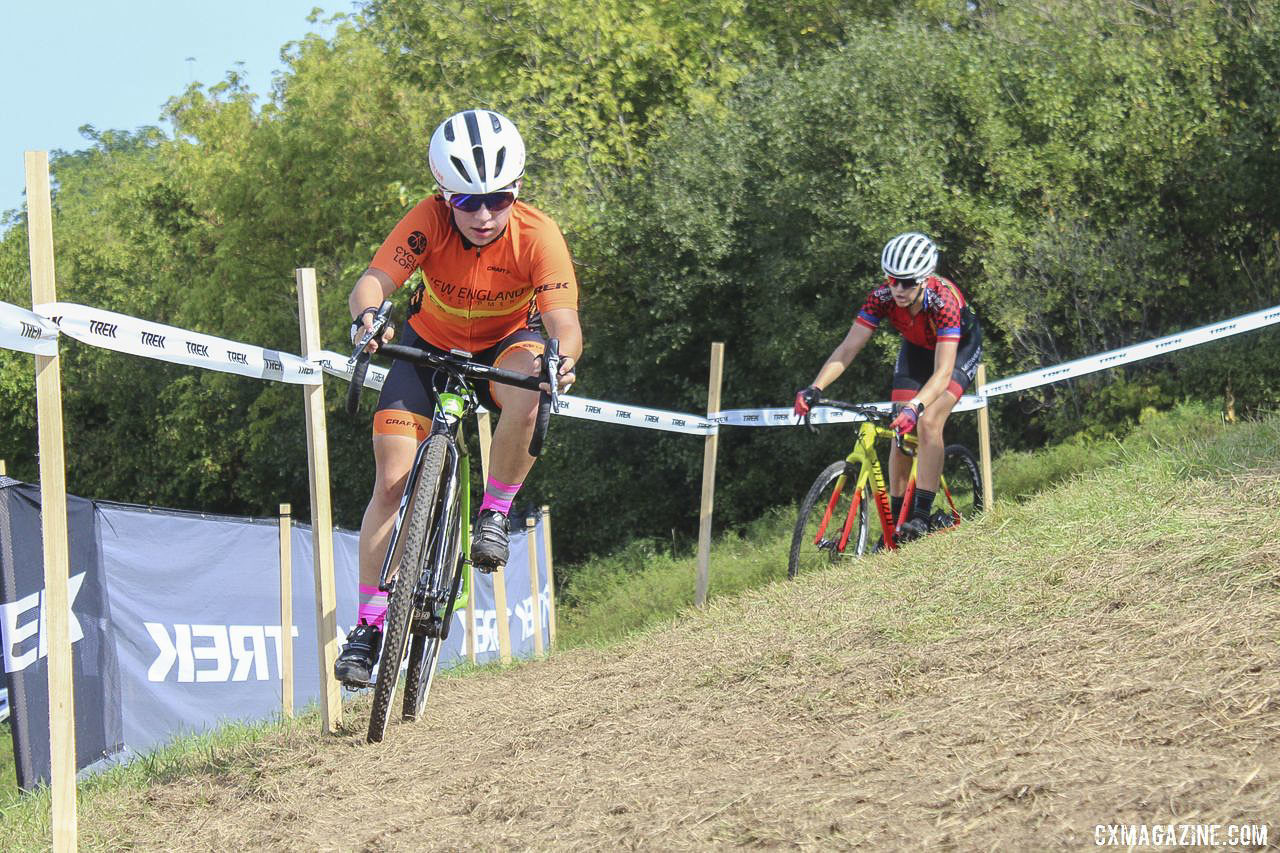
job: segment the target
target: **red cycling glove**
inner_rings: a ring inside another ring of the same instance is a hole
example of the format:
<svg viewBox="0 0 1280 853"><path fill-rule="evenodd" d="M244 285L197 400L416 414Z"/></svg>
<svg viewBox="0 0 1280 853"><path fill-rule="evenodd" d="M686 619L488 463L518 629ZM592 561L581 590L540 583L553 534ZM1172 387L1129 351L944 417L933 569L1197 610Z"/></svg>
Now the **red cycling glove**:
<svg viewBox="0 0 1280 853"><path fill-rule="evenodd" d="M821 398L821 390L815 386L810 386L797 392L794 405L794 414L801 417L807 415L811 408Z"/></svg>
<svg viewBox="0 0 1280 853"><path fill-rule="evenodd" d="M900 435L908 433L915 429L918 421L918 413L915 407L908 404L903 407L891 423L890 426Z"/></svg>

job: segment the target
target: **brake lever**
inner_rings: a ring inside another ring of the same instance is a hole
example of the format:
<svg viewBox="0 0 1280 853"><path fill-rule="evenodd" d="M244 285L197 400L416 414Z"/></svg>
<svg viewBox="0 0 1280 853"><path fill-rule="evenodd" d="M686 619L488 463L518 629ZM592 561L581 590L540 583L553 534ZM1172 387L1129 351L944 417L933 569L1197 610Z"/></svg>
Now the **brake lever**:
<svg viewBox="0 0 1280 853"><path fill-rule="evenodd" d="M389 316L393 303L389 300L385 300L375 315L371 329L365 333L357 343L352 355L347 362L348 370L353 370L360 356L371 341L379 339L389 324Z"/></svg>
<svg viewBox="0 0 1280 853"><path fill-rule="evenodd" d="M558 400L559 390L558 379L561 359L557 346L548 346L544 354L544 366L551 398L552 412L558 411Z"/></svg>

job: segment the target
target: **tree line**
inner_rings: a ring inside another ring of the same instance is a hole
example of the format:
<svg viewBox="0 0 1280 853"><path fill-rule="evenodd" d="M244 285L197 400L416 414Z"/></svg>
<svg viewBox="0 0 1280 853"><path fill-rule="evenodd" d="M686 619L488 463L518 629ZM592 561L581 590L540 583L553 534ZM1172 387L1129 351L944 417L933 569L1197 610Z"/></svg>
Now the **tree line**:
<svg viewBox="0 0 1280 853"><path fill-rule="evenodd" d="M993 379L1280 303L1280 102L1280 9L1275 2L1044 0L1033 4L942 0L690 0L680 4L606 0L378 0L330 21L333 35L290 42L270 93L252 93L237 75L176 94L163 113L173 130L86 131L86 148L52 158L59 298L285 351L299 351L293 268L317 267L326 347L344 348L347 291L395 220L434 187L426 163L429 133L444 116L469 105L496 108L516 120L531 152L524 196L562 224L579 268L586 346L575 394L691 412L704 408L710 341L726 342L724 406L786 405L840 338L878 275L879 248L897 232L923 229L943 246L941 272L955 279L983 317L988 375ZM63 347L69 488L83 496L254 515L308 503L304 428L298 388L193 370L70 344ZM558 547L568 562L644 536L693 543L702 445L692 438L558 418L524 497L555 507ZM1147 408L1231 394L1241 414L1276 407L1280 338L1270 330L997 401L993 414L1000 448L1121 431ZM735 526L794 499L850 435L831 427L814 436L802 430L727 430L722 434L716 521ZM356 527L373 482L368 420L345 417L338 382L327 382L336 519ZM0 452L13 475L35 480L34 383L29 356L0 351ZM897 338L882 332L831 392L847 399L885 399ZM10 211L0 243L0 300L29 304L24 213ZM973 426L960 414L953 427L961 437Z"/></svg>

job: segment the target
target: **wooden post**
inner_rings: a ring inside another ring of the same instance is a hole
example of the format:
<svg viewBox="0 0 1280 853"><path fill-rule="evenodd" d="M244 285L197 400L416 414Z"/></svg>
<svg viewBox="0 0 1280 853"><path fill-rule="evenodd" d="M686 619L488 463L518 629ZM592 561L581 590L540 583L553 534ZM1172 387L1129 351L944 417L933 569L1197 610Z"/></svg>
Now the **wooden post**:
<svg viewBox="0 0 1280 853"><path fill-rule="evenodd" d="M544 646L542 634L542 626L536 528L537 520L535 516L529 516L526 520L527 553L531 588L531 610L534 627L534 656L541 657L544 653Z"/></svg>
<svg viewBox="0 0 1280 853"><path fill-rule="evenodd" d="M0 460L0 476L4 476L8 474L7 473L6 464L4 460Z"/></svg>
<svg viewBox="0 0 1280 853"><path fill-rule="evenodd" d="M322 380L320 384L303 386L307 434L314 563L317 646L321 700L322 730L326 733L335 732L342 722L341 690L333 674L337 653L337 629L329 465L322 372ZM295 272L299 304L300 333L303 359L321 353L315 269L299 268Z"/></svg>
<svg viewBox="0 0 1280 853"><path fill-rule="evenodd" d="M38 421L38 440L44 572L44 609L46 622L40 639L47 643L50 754L52 850L75 851L77 844L76 763L72 650L70 638L69 555L62 407L59 356L35 356ZM57 302L51 211L51 197L47 152L27 151L25 157L29 250L33 306Z"/></svg>
<svg viewBox="0 0 1280 853"><path fill-rule="evenodd" d="M280 661L282 684L282 711L285 718L294 717L294 688L292 630L293 619L292 612L291 520L291 505L283 502L279 507L280 595L280 622L281 626L280 643L281 656Z"/></svg>
<svg viewBox="0 0 1280 853"><path fill-rule="evenodd" d="M989 408L985 404L979 411L978 419L979 433L979 449L983 494L983 503L984 509L990 510L994 503L994 492L992 478L992 465ZM976 377L977 390L980 394L984 392L986 383L985 364L980 363L977 370Z"/></svg>
<svg viewBox="0 0 1280 853"><path fill-rule="evenodd" d="M509 622L507 612L507 599L505 583L505 574L506 566L490 574L493 581L499 648L499 658L502 664L510 663L512 659L512 652Z"/></svg>
<svg viewBox="0 0 1280 853"><path fill-rule="evenodd" d="M704 449L704 464L701 497L700 522L697 561L697 584L695 596L695 606L705 608L709 586L709 565L714 499L715 472L718 443L718 427L706 435ZM708 397L708 415L720 410L721 385L724 351L724 343L713 341L711 349L711 361Z"/></svg>
<svg viewBox="0 0 1280 853"><path fill-rule="evenodd" d="M548 598L548 641L549 651L554 651L556 636L556 618L555 595L551 537L551 518L549 506L544 505L540 508L543 525L543 547L547 578Z"/></svg>
<svg viewBox="0 0 1280 853"><path fill-rule="evenodd" d="M476 609L477 576L474 567L468 562L467 569L469 576L470 587L472 591L467 614L468 625L466 633L466 648L469 661L474 665L477 661L475 635L478 623ZM491 417L488 411L477 412L477 433L480 449L483 480L487 483L490 450L492 441L491 426ZM469 519L463 523L471 523Z"/></svg>

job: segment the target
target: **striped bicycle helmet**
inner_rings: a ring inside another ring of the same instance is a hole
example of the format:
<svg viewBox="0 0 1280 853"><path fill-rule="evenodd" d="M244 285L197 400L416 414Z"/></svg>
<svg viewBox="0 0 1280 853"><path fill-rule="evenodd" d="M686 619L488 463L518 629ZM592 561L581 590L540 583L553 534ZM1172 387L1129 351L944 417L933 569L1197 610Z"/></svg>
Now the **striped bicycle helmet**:
<svg viewBox="0 0 1280 853"><path fill-rule="evenodd" d="M892 238L884 247L881 259L882 269L886 275L899 280L919 280L933 273L937 266L938 248L930 238L918 232L908 232Z"/></svg>
<svg viewBox="0 0 1280 853"><path fill-rule="evenodd" d="M483 194L507 189L524 175L526 152L523 140L513 123L503 115L489 110L466 110L447 118L433 133L429 148L430 168L438 184L447 193Z"/></svg>

